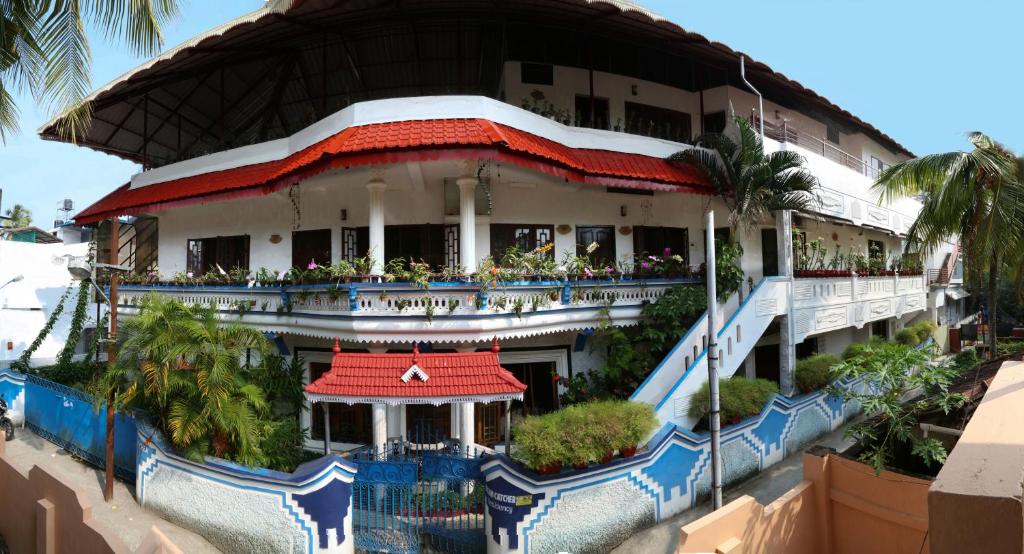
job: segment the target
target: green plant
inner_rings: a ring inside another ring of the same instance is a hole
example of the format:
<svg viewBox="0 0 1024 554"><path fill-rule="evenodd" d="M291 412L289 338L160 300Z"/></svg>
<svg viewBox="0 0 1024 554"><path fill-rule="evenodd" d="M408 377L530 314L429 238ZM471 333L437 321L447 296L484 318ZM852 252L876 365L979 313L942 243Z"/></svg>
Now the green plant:
<svg viewBox="0 0 1024 554"><path fill-rule="evenodd" d="M802 392L806 393L826 387L830 381L830 371L833 366L839 364L842 360L834 354L820 353L797 361L795 368L795 381L797 389Z"/></svg>
<svg viewBox="0 0 1024 554"><path fill-rule="evenodd" d="M514 453L515 457L532 469L537 470L556 464L560 467L569 458L566 447L562 440L562 431L559 427L560 418L543 416L529 416L517 423L513 432L515 448Z"/></svg>
<svg viewBox="0 0 1024 554"><path fill-rule="evenodd" d="M908 327L903 329L902 329L897 333L895 338L898 343L908 346L915 346L919 345L921 341L914 329Z"/></svg>
<svg viewBox="0 0 1024 554"><path fill-rule="evenodd" d="M730 210L730 223L742 231L747 231L761 224L773 212L781 210L807 211L817 204L817 179L803 167L804 159L794 151L780 151L765 153L761 139L747 120L737 116L734 120L739 130L739 142L724 133L708 133L697 138L694 145L702 147L688 149L671 156L670 160L684 162L696 167L715 188Z"/></svg>
<svg viewBox="0 0 1024 554"><path fill-rule="evenodd" d="M719 384L720 402L720 416L723 422L732 423L759 414L769 399L779 392L778 384L765 379L749 379L742 377L733 378L720 380ZM704 418L710 411L709 385L705 383L692 397L689 410L689 416L697 418Z"/></svg>
<svg viewBox="0 0 1024 554"><path fill-rule="evenodd" d="M969 350L964 350L954 355L950 363L956 369L957 373L962 374L969 370L973 369L981 363L981 361L975 349L967 349Z"/></svg>
<svg viewBox="0 0 1024 554"><path fill-rule="evenodd" d="M641 339L648 342L652 351L659 353L666 351L677 342L707 308L707 296L704 288L699 286L673 286L655 301L644 305L641 311L643 317L638 334Z"/></svg>
<svg viewBox="0 0 1024 554"><path fill-rule="evenodd" d="M842 355L842 359L845 360L851 359L863 355L865 351L868 347L875 347L888 343L880 337L874 336L866 343L850 343L844 351Z"/></svg>
<svg viewBox="0 0 1024 554"><path fill-rule="evenodd" d="M73 288L69 286L62 295L55 306L53 311L45 324L31 344L22 353L16 361L11 364L11 367L17 371L26 372L30 369L30 360L32 355L41 345L44 340L51 332L56 322L64 310L64 305Z"/></svg>
<svg viewBox="0 0 1024 554"><path fill-rule="evenodd" d="M863 386L849 388L835 385L829 386L829 393L847 402L856 400L871 418L849 426L843 435L856 440L864 449L858 458L879 472L892 460L897 446L902 443L911 443L913 454L919 457L928 465L945 462L947 452L939 439L919 437L916 431L922 414L941 410L947 414L965 402L963 395L948 392L948 388L957 374L957 370L952 364L932 365L928 352L900 344L870 344L865 346L861 354L833 367L832 376L836 380L846 378L860 381ZM904 402L912 391L924 391L915 401Z"/></svg>
<svg viewBox="0 0 1024 554"><path fill-rule="evenodd" d="M924 342L931 338L933 334L937 329L937 327L931 320L923 320L913 325L912 328L917 335L920 342Z"/></svg>
<svg viewBox="0 0 1024 554"><path fill-rule="evenodd" d="M732 242L719 242L716 246L716 295L719 301L723 301L740 289L744 280L744 274L740 266L740 262L743 254L742 246L738 243Z"/></svg>
<svg viewBox="0 0 1024 554"><path fill-rule="evenodd" d="M57 357L56 365L61 368L68 368L72 363L74 353L77 348L81 335L83 329L88 318L87 312L90 290L91 286L89 281L82 280L79 284L75 307L69 328L67 338Z"/></svg>

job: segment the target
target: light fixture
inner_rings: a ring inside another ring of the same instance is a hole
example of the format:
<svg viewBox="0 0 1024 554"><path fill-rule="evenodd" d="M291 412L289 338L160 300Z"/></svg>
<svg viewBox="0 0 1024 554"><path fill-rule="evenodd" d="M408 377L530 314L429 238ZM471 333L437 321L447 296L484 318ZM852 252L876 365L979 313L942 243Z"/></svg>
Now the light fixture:
<svg viewBox="0 0 1024 554"><path fill-rule="evenodd" d="M621 205L620 208L620 216L622 217L626 217L627 215L627 206L625 205Z"/></svg>
<svg viewBox="0 0 1024 554"><path fill-rule="evenodd" d="M93 264L84 259L68 257L68 271L74 280L90 282L95 290L101 295L108 305L113 305L110 299L104 292L95 282L95 275L98 269L106 269L115 272L127 272L127 267L117 265L98 263Z"/></svg>
<svg viewBox="0 0 1024 554"><path fill-rule="evenodd" d="M19 282L23 280L24 276L20 274L12 278L2 285L0 288L1 289L5 287L10 284Z"/></svg>
<svg viewBox="0 0 1024 554"><path fill-rule="evenodd" d="M634 84L632 84L631 87L631 92L633 96L637 96L638 94L638 85Z"/></svg>

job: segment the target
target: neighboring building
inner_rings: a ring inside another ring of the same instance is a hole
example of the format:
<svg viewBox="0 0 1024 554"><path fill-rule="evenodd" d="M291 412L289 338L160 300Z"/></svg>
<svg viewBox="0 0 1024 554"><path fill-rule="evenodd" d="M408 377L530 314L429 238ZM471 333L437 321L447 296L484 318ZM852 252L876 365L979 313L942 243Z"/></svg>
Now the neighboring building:
<svg viewBox="0 0 1024 554"><path fill-rule="evenodd" d="M10 241L43 244L50 244L62 242L60 238L51 233L37 227L20 227L18 228L6 228L0 229L0 239Z"/></svg>
<svg viewBox="0 0 1024 554"><path fill-rule="evenodd" d="M481 260L516 244L526 250L553 243L555 259L584 254L589 243L599 244L589 258L634 267L641 256L671 250L693 268L704 262L703 213L714 209L720 234L729 235L726 207L694 170L665 160L702 133L730 129L732 113L757 119L757 99L741 78L740 54L622 1L558 0L494 3L488 0L433 2L275 2L172 49L95 92L93 125L77 143L143 164L145 171L74 217L76 225L98 225L99 258L110 257L103 221L130 215L147 224L145 237L117 257L140 271L157 269L164 280L239 267L272 276L293 266L371 258L375 274L392 258L420 259L454 273L473 273ZM792 276L792 233L888 262L898 253L921 205L911 198L880 206L870 188L879 170L913 155L889 136L762 63L746 60L746 76L764 95L765 148L798 151L821 182L822 206L814 213L783 215L736 239L743 245L742 269L757 286L722 304L722 374L775 379L791 395L794 358L817 351L837 352L872 335L889 336L939 303L952 279L928 281L929 272L958 264L956 250L942 266L928 263L925 274L827 278ZM588 340L606 316L616 325L634 325L644 303L693 278L635 279L618 281L522 282L487 290L458 280L422 288L406 283L341 283L339 289L300 287L122 287L126 312L147 291L218 305L226 318L272 332L282 350L305 359L310 381L329 370L335 336L345 352L444 352L489 351L496 336L502 365L528 387L516 415L556 410L562 385L553 378L600 370L605 355ZM369 404L331 405L332 446L340 449L401 434L417 425L449 427L464 440L493 445L503 433L502 404L388 406L384 423L372 416ZM685 411L689 396L702 382L706 334L700 321L633 397L656 405L662 421L693 426ZM325 433L318 405L306 415L314 447ZM52 121L40 134L61 141Z"/></svg>

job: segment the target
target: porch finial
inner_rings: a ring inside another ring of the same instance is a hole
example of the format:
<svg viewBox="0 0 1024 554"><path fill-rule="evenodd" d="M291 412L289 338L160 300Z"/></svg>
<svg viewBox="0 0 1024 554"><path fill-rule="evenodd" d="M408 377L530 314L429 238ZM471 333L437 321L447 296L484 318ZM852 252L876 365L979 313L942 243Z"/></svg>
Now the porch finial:
<svg viewBox="0 0 1024 554"><path fill-rule="evenodd" d="M339 354L341 350L340 349L340 340L336 336L333 347L333 351L335 354Z"/></svg>
<svg viewBox="0 0 1024 554"><path fill-rule="evenodd" d="M493 337L492 346L492 352L496 354L500 352L500 346L498 340L496 336Z"/></svg>

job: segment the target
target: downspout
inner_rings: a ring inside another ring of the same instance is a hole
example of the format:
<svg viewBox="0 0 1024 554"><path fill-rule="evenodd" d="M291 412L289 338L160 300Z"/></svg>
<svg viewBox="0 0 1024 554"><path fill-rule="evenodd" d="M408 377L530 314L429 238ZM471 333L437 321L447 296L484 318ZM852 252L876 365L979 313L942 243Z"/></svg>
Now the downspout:
<svg viewBox="0 0 1024 554"><path fill-rule="evenodd" d="M754 93L758 96L758 104L760 128L760 133L763 145L765 139L764 122L763 97L761 93L748 81L745 75L745 57L741 55L741 65L740 70L741 78L745 85Z"/></svg>

